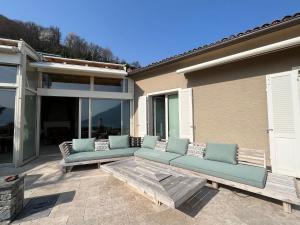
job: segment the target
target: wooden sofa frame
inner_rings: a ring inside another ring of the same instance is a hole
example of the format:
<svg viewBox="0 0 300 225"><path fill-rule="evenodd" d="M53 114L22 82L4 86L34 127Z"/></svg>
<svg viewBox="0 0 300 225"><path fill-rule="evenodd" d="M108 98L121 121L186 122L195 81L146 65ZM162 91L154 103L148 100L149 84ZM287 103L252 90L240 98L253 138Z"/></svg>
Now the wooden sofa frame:
<svg viewBox="0 0 300 225"><path fill-rule="evenodd" d="M221 184L239 189L263 196L278 200L282 202L284 212L288 213L292 213L292 205L300 205L300 200L297 195L297 188L295 178L287 176L274 174L270 171L268 171L266 185L263 189L240 183L224 179L185 169L152 161L135 156L135 160L144 161L148 163L157 164L163 166L167 169L171 169L188 175L193 176L205 177L211 183L211 187L217 189L220 183ZM238 148L237 157L238 163L242 164L262 167L266 168L267 167L265 151L263 150L243 148ZM200 147L205 148L205 144L201 143L192 143L192 145L196 145Z"/></svg>

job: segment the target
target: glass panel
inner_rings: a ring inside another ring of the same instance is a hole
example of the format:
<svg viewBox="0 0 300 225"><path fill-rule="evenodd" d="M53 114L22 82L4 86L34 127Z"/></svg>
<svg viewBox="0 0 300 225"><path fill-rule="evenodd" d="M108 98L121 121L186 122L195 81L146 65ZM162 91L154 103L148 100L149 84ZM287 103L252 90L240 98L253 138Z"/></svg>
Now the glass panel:
<svg viewBox="0 0 300 225"><path fill-rule="evenodd" d="M89 99L87 98L82 98L81 101L81 138L88 138L89 116Z"/></svg>
<svg viewBox="0 0 300 225"><path fill-rule="evenodd" d="M108 138L109 135L120 135L121 133L121 101L119 100L111 100L97 99L93 99L92 102L92 137L101 138Z"/></svg>
<svg viewBox="0 0 300 225"><path fill-rule="evenodd" d="M58 89L77 90L90 90L90 77L88 76L76 76L72 75L54 74L43 74L43 82L42 87L45 88Z"/></svg>
<svg viewBox="0 0 300 225"><path fill-rule="evenodd" d="M13 66L0 65L0 83L16 83L17 69L17 67Z"/></svg>
<svg viewBox="0 0 300 225"><path fill-rule="evenodd" d="M169 137L179 137L179 111L178 100L178 96L177 94L175 95L169 95L168 98L168 114L169 130L168 128L169 133Z"/></svg>
<svg viewBox="0 0 300 225"><path fill-rule="evenodd" d="M0 90L0 163L12 163L13 157L13 144L14 128L14 124L15 102L15 91L11 90Z"/></svg>
<svg viewBox="0 0 300 225"><path fill-rule="evenodd" d="M36 90L38 85L38 72L36 71L27 64L26 81L26 87Z"/></svg>
<svg viewBox="0 0 300 225"><path fill-rule="evenodd" d="M35 156L36 152L36 117L36 106L37 108L36 101L36 95L26 90L25 97L25 107L24 126L24 130L23 151L23 161L24 161L34 156Z"/></svg>
<svg viewBox="0 0 300 225"><path fill-rule="evenodd" d="M46 145L57 145L65 141L70 140L78 137L78 123L79 99L70 97L51 97L43 96L41 100L41 123L41 144ZM50 150L49 149L44 150Z"/></svg>
<svg viewBox="0 0 300 225"><path fill-rule="evenodd" d="M117 92L122 92L122 80L118 79L101 78L95 77L94 80L94 90L97 91Z"/></svg>
<svg viewBox="0 0 300 225"><path fill-rule="evenodd" d="M159 97L154 97L154 102L153 100L154 108L153 106L154 112L154 134L161 137L163 139L167 138L165 137L165 131L165 96L157 96Z"/></svg>
<svg viewBox="0 0 300 225"><path fill-rule="evenodd" d="M128 100L123 100L122 103L121 108L122 106L122 118L123 122L122 123L122 127L121 134L124 135L128 134L129 136L130 132L130 101Z"/></svg>

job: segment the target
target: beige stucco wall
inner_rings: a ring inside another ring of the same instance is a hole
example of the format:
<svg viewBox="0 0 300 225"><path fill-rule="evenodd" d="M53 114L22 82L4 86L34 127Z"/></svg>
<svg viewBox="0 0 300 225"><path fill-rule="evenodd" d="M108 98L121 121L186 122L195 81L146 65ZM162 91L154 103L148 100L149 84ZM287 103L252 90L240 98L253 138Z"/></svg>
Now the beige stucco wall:
<svg viewBox="0 0 300 225"><path fill-rule="evenodd" d="M138 116L136 111L138 97L153 92L181 87L182 88L193 87L194 121L195 130L194 133L196 142L204 142L211 141L227 143L237 143L242 147L264 149L269 153L269 143L267 131L268 126L266 84L265 79L268 74L291 70L293 67L300 66L300 47L242 61L195 72L181 76L175 73L176 69L182 68L191 65L238 52L300 35L300 26L297 26L238 44L195 57L177 62L167 66L162 66L156 69L145 72L132 77L135 81L135 134L138 135L138 129L137 122Z"/></svg>

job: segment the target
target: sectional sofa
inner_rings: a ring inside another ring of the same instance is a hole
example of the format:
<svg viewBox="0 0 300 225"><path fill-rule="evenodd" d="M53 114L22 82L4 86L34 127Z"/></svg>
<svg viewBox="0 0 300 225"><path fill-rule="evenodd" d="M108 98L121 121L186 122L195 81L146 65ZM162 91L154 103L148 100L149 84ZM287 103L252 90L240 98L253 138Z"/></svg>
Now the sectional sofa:
<svg viewBox="0 0 300 225"><path fill-rule="evenodd" d="M159 140L158 136L130 137L126 136L110 136L109 139L102 140L88 139L74 139L71 141L64 142L59 146L63 157L60 163L65 173L70 171L74 165L79 165L96 163L99 165L104 162L108 162L130 158L145 161L154 165L158 164L167 170L170 168L189 175L204 177L210 182L214 188L218 188L218 184L222 184L250 192L282 201L284 212L292 213L292 204L300 205L300 200L297 196L294 178L280 175L269 172L266 168L266 158L263 150L239 148L236 144L221 144L215 143L199 144L191 143L186 139L179 139L169 138L168 142Z"/></svg>
<svg viewBox="0 0 300 225"><path fill-rule="evenodd" d="M190 149L188 139L180 139L170 138L164 148L156 148L160 138L156 136L145 136L142 143L137 143L137 139L131 139L126 135L123 136L110 136L108 140L95 141L95 139L73 139L73 141L61 144L60 148L63 154L63 159L60 163L67 173L73 166L78 165L96 163L99 165L104 162L118 160L134 156L138 158L144 159L159 163L200 173L260 188L264 188L266 180L267 174L266 168L262 167L238 163L237 158L237 144L225 144L209 143L204 147Z"/></svg>

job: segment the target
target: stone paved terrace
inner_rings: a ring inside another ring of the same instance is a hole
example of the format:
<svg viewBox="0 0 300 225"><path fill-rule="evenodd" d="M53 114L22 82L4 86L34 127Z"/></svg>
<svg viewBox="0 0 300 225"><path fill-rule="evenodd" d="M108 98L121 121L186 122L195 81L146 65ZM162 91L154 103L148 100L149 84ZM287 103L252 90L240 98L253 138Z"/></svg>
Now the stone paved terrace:
<svg viewBox="0 0 300 225"><path fill-rule="evenodd" d="M171 209L163 205L159 206L155 205L147 199L133 191L123 183L104 172L94 166L87 166L74 169L72 172L65 175L61 173L58 164L60 157L57 155L42 155L40 158L18 169L10 168L11 169L0 168L0 175L5 175L23 171L27 172L25 197L27 203L31 199L38 198L55 194L60 194L54 206L49 208L47 212L33 216L22 218L13 222L13 224L31 225L40 224L70 225L74 224L95 225L105 224L114 225L136 224L191 225L195 224L216 225L244 225L249 224L266 225L270 224L275 225L283 224L300 225L300 213L299 208L293 211L293 214L287 214L282 211L282 205L278 202L273 202L268 199L254 197L246 193L235 190L222 187L217 191L207 187L204 191L205 195L200 194L193 199L178 210Z"/></svg>

